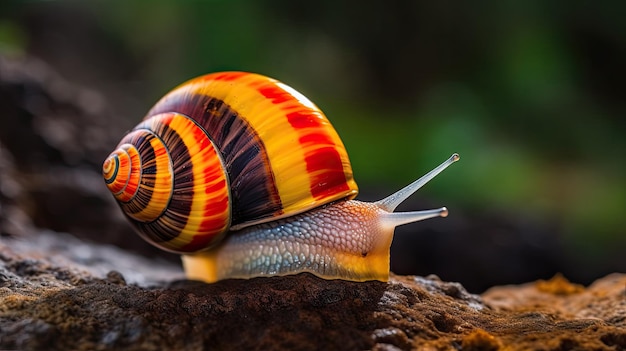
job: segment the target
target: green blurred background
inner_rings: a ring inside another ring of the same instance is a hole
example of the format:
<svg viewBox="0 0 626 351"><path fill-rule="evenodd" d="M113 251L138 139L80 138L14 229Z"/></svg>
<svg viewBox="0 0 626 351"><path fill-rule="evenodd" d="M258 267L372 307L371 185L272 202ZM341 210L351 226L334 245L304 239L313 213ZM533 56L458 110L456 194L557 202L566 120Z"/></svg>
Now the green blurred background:
<svg viewBox="0 0 626 351"><path fill-rule="evenodd" d="M51 65L68 80L104 93L113 113L125 116L126 125L111 127L120 133L132 127L158 98L174 86L194 76L220 70L255 71L281 80L305 94L326 112L346 144L361 191L360 199L372 200L385 196L434 167L455 151L462 159L414 196L401 210L448 206L450 217L399 228L394 244L392 270L405 274L437 274L447 280L458 280L476 292L494 284L513 283L548 277L559 271L582 284L613 271L626 271L626 164L622 158L626 149L626 1L589 2L505 1L492 2L410 1L363 2L355 1L5 1L0 4L0 52L8 56L35 55Z"/></svg>

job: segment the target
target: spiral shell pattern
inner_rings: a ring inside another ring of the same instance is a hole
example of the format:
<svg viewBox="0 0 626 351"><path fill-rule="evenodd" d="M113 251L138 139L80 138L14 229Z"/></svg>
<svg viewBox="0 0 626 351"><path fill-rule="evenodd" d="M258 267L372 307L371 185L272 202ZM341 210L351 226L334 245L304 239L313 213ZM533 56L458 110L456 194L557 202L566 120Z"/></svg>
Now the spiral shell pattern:
<svg viewBox="0 0 626 351"><path fill-rule="evenodd" d="M227 231L294 215L343 198L354 198L358 192L346 150L338 135L324 114L308 99L287 85L265 76L242 72L223 72L198 77L179 86L162 98L149 112L142 122L124 138L102 166L105 182L125 213L143 237L152 243L166 250L185 253L202 251L216 244Z"/></svg>

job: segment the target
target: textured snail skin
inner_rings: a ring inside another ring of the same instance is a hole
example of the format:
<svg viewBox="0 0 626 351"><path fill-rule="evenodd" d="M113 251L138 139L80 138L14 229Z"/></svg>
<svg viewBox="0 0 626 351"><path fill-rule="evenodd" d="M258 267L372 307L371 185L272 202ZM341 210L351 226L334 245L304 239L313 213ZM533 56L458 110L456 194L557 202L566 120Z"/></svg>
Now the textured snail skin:
<svg viewBox="0 0 626 351"><path fill-rule="evenodd" d="M247 278L270 275L285 275L308 272L327 279L343 279L357 281L378 280L387 281L389 273L389 256L394 227L381 221L386 212L374 204L351 200L337 202L305 213L284 219L258 225L233 232L217 247L209 252L183 256L185 270L189 278L211 282L227 278Z"/></svg>

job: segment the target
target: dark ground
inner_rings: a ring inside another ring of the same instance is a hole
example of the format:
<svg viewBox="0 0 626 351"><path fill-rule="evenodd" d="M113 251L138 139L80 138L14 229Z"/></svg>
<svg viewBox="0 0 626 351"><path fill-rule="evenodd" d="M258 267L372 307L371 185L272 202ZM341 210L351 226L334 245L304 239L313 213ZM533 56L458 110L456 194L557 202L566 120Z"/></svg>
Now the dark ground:
<svg viewBox="0 0 626 351"><path fill-rule="evenodd" d="M495 287L481 296L469 294L460 284L444 282L435 276L426 277L393 275L389 283L324 280L308 274L292 276L223 281L213 284L173 279L181 273L175 266L134 256L115 248L86 243L64 235L48 231L31 238L5 239L0 247L0 348L27 350L201 350L317 350L321 349L366 350L626 350L626 275L614 274L599 280L588 288L572 284L560 277L519 286Z"/></svg>

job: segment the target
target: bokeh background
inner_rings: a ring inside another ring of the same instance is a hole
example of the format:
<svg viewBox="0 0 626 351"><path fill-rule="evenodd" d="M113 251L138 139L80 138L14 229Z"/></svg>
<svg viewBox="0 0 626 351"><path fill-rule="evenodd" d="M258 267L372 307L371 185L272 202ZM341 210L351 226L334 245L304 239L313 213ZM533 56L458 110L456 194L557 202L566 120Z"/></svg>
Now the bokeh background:
<svg viewBox="0 0 626 351"><path fill-rule="evenodd" d="M37 226L115 244L151 255L160 255L143 243L129 238L126 223L111 225L118 213L100 210L106 205L95 196L74 197L70 187L58 194L40 196L46 183L62 176L98 195L105 189L96 179L101 162L127 129L132 128L159 97L183 81L204 73L225 70L253 71L274 77L299 90L323 109L346 144L361 191L359 199L378 200L428 171L456 151L462 159L413 196L400 210L448 206L451 216L398 228L392 251L392 271L402 274L436 274L445 280L459 281L475 293L497 284L519 283L552 276L559 271L573 281L587 284L611 272L626 272L626 134L626 2L540 1L457 2L445 1L391 1L367 3L355 1L5 1L0 2L0 57L7 62L30 62L55 72L56 77L81 88L63 99L77 99L97 120L68 126L63 119L64 109L54 110L54 117L27 119L0 114L0 144L26 179L39 179L39 188L24 199L4 184L4 203L20 204ZM37 134L43 142L66 151L53 158L30 154L34 162L20 162L19 150L30 149ZM85 176L67 176L67 169L85 169ZM85 215L76 215L77 209L92 211ZM78 150L88 144L89 153ZM52 172L63 164L64 172Z"/></svg>

